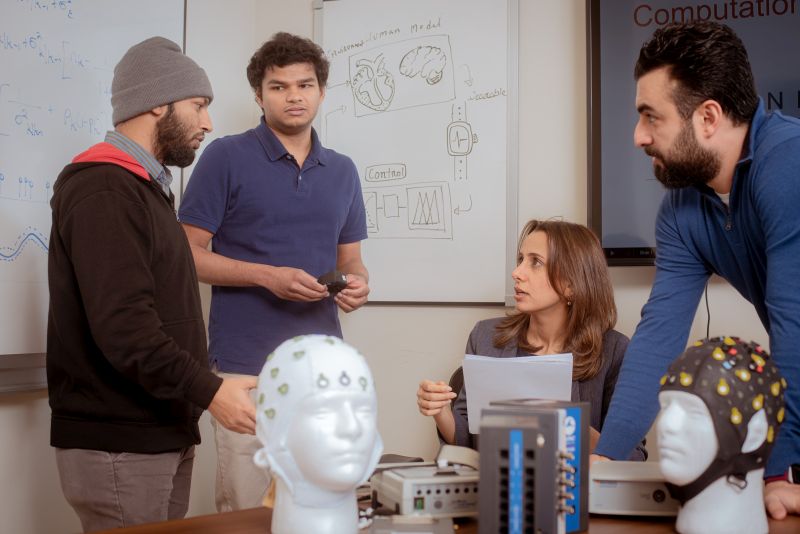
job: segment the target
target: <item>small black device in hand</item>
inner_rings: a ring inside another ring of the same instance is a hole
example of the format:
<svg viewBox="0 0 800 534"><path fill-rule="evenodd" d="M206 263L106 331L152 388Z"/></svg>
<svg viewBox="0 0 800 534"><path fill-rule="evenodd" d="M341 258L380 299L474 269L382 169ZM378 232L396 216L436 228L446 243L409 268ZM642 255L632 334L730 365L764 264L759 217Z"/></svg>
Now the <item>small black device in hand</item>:
<svg viewBox="0 0 800 534"><path fill-rule="evenodd" d="M334 296L347 287L347 279L345 274L337 270L333 270L319 277L318 280L319 284L325 285L330 295Z"/></svg>

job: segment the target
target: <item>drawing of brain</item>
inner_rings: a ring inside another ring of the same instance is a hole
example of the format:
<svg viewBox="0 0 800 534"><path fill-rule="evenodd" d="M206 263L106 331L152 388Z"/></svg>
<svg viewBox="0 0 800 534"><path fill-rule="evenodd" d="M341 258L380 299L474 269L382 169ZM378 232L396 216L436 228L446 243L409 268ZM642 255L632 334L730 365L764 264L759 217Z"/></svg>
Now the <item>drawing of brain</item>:
<svg viewBox="0 0 800 534"><path fill-rule="evenodd" d="M433 85L439 82L442 78L447 59L441 48L430 46L419 46L407 53L400 62L400 73L410 78L420 75L428 84Z"/></svg>

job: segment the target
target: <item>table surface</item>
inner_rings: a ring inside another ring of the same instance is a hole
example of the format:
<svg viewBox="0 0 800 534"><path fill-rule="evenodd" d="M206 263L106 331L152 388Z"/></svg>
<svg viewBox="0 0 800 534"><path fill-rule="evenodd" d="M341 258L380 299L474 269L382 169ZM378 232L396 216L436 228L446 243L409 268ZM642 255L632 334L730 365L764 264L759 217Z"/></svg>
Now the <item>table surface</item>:
<svg viewBox="0 0 800 534"><path fill-rule="evenodd" d="M163 522L105 531L106 534L224 534L268 534L271 517L271 508L255 508L240 511L194 517L186 519ZM591 516L589 532L593 534L656 534L673 532L674 518L630 518ZM793 516L781 521L769 520L769 530L770 534L787 534L800 532L800 516ZM478 532L477 523L471 522L459 526L457 532L461 534L474 534Z"/></svg>

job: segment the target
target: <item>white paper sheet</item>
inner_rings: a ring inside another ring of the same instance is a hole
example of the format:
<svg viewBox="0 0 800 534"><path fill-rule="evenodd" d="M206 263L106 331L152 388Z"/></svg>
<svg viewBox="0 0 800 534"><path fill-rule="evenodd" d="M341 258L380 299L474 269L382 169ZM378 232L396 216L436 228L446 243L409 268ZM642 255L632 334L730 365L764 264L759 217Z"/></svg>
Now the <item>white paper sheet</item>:
<svg viewBox="0 0 800 534"><path fill-rule="evenodd" d="M569 401L571 397L571 389L573 357L571 353L552 355L543 355L509 358L501 358L471 355L466 355L462 363L464 374L464 383L467 393L467 405L469 425L469 433L479 434L481 410L489 406L490 402L495 401L528 398Z"/></svg>

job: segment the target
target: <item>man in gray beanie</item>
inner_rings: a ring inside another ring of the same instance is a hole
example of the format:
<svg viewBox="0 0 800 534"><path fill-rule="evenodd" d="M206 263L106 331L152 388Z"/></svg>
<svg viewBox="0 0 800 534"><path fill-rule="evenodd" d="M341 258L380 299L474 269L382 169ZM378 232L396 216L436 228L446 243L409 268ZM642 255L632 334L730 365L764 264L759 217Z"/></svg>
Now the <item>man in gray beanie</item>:
<svg viewBox="0 0 800 534"><path fill-rule="evenodd" d="M189 166L204 137L212 128L208 110L213 94L206 73L173 42L156 36L130 48L115 68L112 89L114 131L108 132L104 140L76 157L60 174L54 185L49 260L50 304L47 347L47 368L51 423L51 444L55 449L62 490L88 532L183 517L187 512L194 448L201 440L197 420L206 407L226 429L253 435L256 415L249 394L257 379L222 379L210 371L196 272L187 239L176 219L168 165Z"/></svg>
<svg viewBox="0 0 800 534"><path fill-rule="evenodd" d="M116 125L161 105L194 97L207 97L209 102L213 99L212 88L204 70L182 52L179 46L171 41L162 37L152 37L130 48L115 68L112 89L113 124Z"/></svg>

